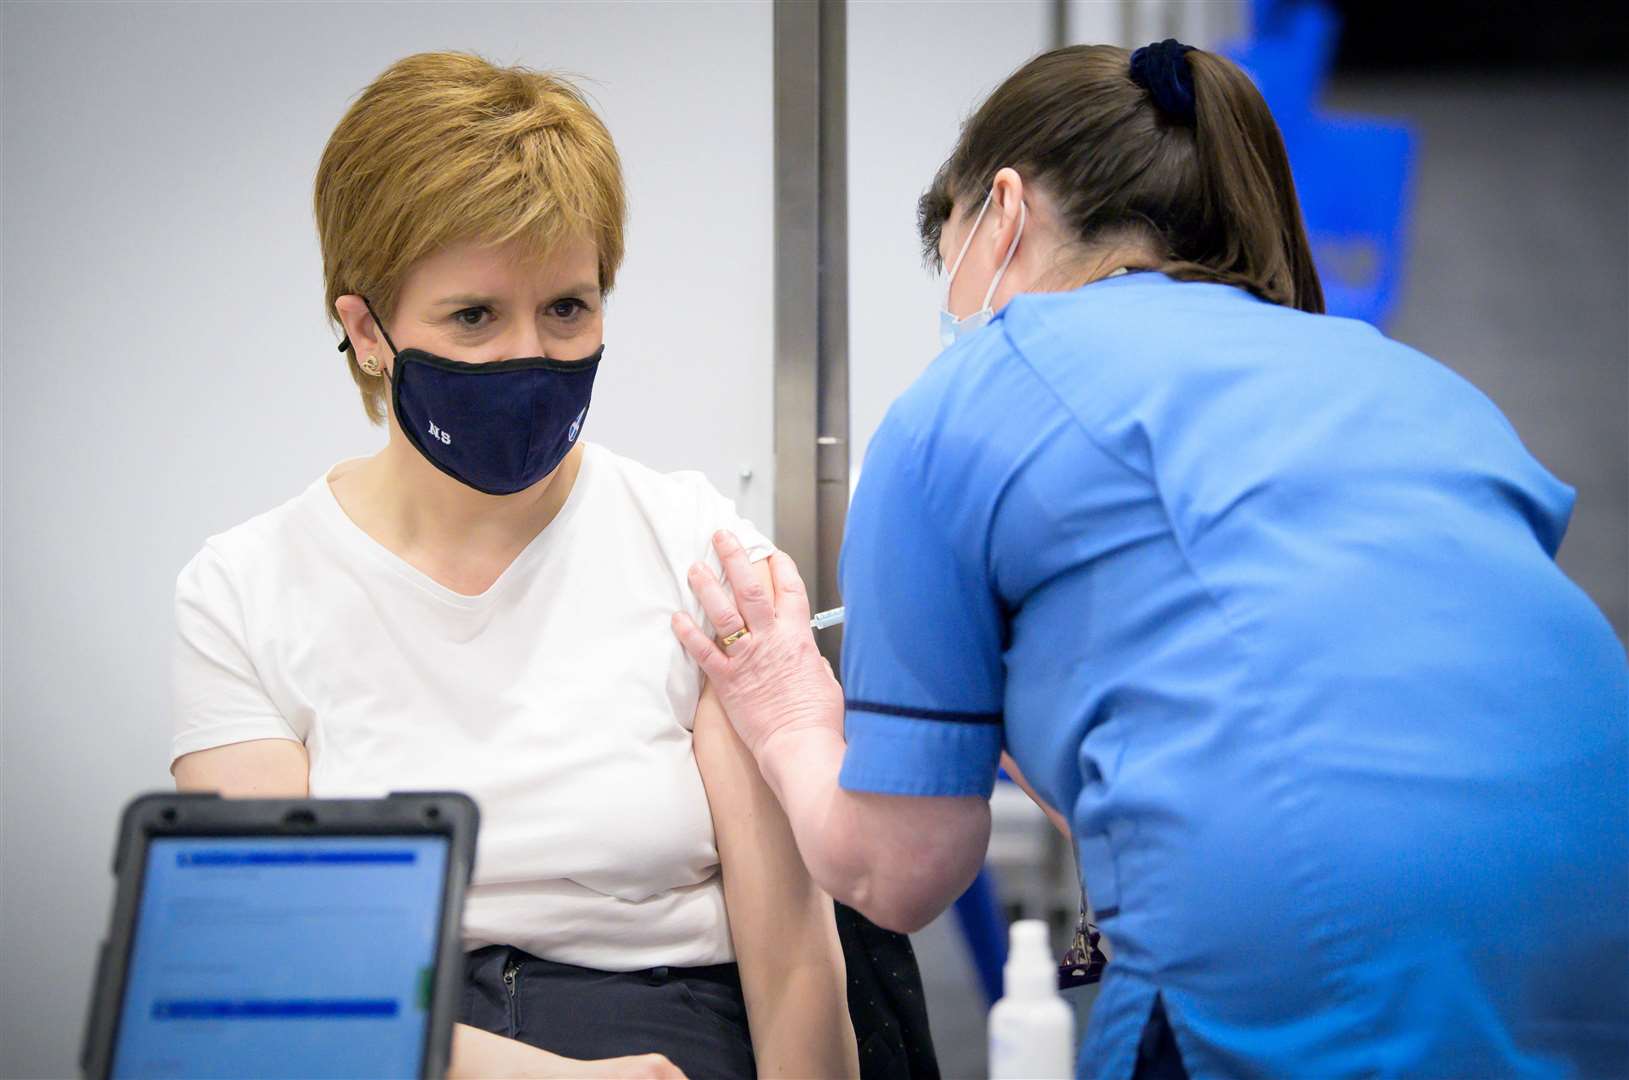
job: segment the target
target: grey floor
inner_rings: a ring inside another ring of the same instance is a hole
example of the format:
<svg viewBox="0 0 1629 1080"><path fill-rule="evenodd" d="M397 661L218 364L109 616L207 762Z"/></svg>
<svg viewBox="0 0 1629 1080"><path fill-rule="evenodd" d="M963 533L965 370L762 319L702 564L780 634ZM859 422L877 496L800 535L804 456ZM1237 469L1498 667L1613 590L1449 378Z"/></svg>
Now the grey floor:
<svg viewBox="0 0 1629 1080"><path fill-rule="evenodd" d="M1328 103L1339 111L1402 119L1415 126L1418 152L1404 299L1388 333L1454 368L1491 397L1506 413L1535 457L1578 491L1578 504L1558 561L1591 596L1624 640L1629 629L1629 80L1600 81L1439 78L1345 80L1334 88ZM947 916L915 936L938 1053L945 1077L970 1078L985 1075L984 1009L961 939Z"/></svg>

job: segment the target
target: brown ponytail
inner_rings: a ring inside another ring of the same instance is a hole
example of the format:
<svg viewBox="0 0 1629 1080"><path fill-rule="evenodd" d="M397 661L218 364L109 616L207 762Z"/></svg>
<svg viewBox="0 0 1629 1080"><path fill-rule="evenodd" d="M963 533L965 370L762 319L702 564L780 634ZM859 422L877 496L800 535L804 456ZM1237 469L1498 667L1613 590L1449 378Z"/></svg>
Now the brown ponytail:
<svg viewBox="0 0 1629 1080"><path fill-rule="evenodd" d="M1138 241L1159 253L1161 271L1181 280L1211 281L1243 287L1264 300L1319 314L1325 309L1322 289L1312 259L1282 138L1263 99L1245 74L1227 58L1199 50L1185 51L1195 108L1192 117L1165 113L1131 76L1129 50L1108 46L1075 46L1044 53L1027 63L998 87L965 124L957 145L919 204L918 214L925 254L936 260L939 232L955 204L978 205L998 169L1008 165L1052 196L1062 220L1084 245Z"/></svg>

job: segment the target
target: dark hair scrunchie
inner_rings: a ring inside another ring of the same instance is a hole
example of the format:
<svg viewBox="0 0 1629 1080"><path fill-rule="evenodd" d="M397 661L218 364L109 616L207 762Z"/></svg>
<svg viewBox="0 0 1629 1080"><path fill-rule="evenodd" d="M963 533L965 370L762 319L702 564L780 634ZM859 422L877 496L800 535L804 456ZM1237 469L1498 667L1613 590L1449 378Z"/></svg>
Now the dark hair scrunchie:
<svg viewBox="0 0 1629 1080"><path fill-rule="evenodd" d="M1186 55L1195 47L1183 44L1171 37L1163 41L1141 47L1131 54L1129 72L1131 80L1149 93L1157 109L1170 118L1191 126L1196 123L1196 105L1192 71Z"/></svg>

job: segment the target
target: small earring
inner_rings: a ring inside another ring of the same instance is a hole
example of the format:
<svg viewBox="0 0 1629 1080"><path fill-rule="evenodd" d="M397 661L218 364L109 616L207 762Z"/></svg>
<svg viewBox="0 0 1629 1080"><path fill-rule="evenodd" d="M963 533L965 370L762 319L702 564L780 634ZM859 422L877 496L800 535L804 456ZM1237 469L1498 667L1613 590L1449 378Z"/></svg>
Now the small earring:
<svg viewBox="0 0 1629 1080"><path fill-rule="evenodd" d="M359 365L364 372L370 376L378 377L381 373L381 366L375 354L369 354Z"/></svg>

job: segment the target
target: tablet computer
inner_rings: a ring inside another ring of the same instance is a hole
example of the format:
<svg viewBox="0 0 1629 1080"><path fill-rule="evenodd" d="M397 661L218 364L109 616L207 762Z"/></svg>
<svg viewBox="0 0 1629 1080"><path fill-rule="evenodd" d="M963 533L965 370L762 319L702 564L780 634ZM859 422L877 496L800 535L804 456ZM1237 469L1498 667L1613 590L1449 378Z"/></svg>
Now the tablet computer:
<svg viewBox="0 0 1629 1080"><path fill-rule="evenodd" d="M133 799L122 816L114 865L116 893L109 933L101 948L81 1064L89 1077L441 1077L445 1071L463 973L460 924L478 828L478 810L467 796L455 793L408 793L370 800L246 800L194 794L154 794Z"/></svg>

